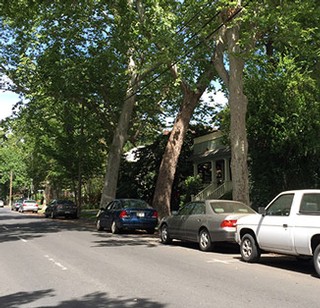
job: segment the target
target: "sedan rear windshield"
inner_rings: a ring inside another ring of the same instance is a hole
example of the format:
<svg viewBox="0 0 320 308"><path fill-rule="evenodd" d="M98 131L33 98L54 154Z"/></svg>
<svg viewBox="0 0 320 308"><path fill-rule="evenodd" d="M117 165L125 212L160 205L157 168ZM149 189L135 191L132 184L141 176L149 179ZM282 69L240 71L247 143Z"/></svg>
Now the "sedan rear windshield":
<svg viewBox="0 0 320 308"><path fill-rule="evenodd" d="M122 202L123 208L126 209L134 208L137 209L149 209L151 208L149 204L144 201L140 200L125 200L123 201Z"/></svg>
<svg viewBox="0 0 320 308"><path fill-rule="evenodd" d="M238 214L245 213L255 213L255 211L249 207L244 204L240 203L232 202L213 202L209 204L211 205L211 207L215 213L219 214L228 213L240 213Z"/></svg>
<svg viewBox="0 0 320 308"><path fill-rule="evenodd" d="M57 202L56 203L60 205L74 205L73 201L67 200L57 200Z"/></svg>
<svg viewBox="0 0 320 308"><path fill-rule="evenodd" d="M36 201L34 200L25 200L24 203L36 203Z"/></svg>

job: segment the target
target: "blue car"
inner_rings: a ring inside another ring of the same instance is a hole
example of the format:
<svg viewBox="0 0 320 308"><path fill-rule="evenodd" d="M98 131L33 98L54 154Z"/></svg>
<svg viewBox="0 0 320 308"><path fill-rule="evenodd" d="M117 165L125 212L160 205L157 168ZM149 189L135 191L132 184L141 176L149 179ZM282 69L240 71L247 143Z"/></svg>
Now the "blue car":
<svg viewBox="0 0 320 308"><path fill-rule="evenodd" d="M113 234L119 233L123 230L146 230L149 234L153 234L158 224L158 215L157 211L144 201L139 199L115 199L109 203L106 207L100 209L96 216L96 227L98 231L105 230L103 229L110 230Z"/></svg>

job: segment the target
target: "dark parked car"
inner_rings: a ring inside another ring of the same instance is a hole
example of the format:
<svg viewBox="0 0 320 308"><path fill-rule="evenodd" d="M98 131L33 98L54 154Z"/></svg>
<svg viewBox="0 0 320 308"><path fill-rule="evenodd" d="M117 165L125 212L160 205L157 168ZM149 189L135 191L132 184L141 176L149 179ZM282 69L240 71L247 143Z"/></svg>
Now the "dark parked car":
<svg viewBox="0 0 320 308"><path fill-rule="evenodd" d="M207 200L203 201L194 201L186 204L176 213L161 220L159 227L161 243L168 244L174 239L199 243L200 250L205 251L209 251L212 249L215 242L235 242L235 235L237 219L245 215L256 214L254 210L240 202L228 200Z"/></svg>
<svg viewBox="0 0 320 308"><path fill-rule="evenodd" d="M58 199L60 200L54 200L49 203L45 210L45 216L48 217L54 218L59 217L66 217L77 218L78 214L77 207L73 201L69 200L62 200Z"/></svg>
<svg viewBox="0 0 320 308"><path fill-rule="evenodd" d="M97 214L96 225L97 230L100 231L104 229L110 230L113 233L118 233L124 230L139 230L137 229L146 230L148 233L153 234L158 223L158 214L156 210L152 208L149 204L142 200L136 199L115 199L108 204L105 208L101 208Z"/></svg>
<svg viewBox="0 0 320 308"><path fill-rule="evenodd" d="M24 200L23 198L17 200L11 204L11 210L15 210L18 211Z"/></svg>

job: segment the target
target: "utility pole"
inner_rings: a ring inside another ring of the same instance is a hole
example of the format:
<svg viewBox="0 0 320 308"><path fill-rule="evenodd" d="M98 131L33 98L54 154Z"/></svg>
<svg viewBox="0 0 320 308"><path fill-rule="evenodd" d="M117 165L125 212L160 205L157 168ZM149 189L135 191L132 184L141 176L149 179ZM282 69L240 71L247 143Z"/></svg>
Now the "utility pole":
<svg viewBox="0 0 320 308"><path fill-rule="evenodd" d="M9 193L9 207L11 210L12 200L12 188L13 176L13 172L11 169L10 174L10 178Z"/></svg>

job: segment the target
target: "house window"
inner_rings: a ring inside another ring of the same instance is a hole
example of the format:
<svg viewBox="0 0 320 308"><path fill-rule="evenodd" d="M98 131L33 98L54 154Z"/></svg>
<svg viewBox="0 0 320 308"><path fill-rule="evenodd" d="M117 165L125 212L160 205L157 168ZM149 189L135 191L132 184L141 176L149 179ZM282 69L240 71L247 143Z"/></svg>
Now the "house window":
<svg viewBox="0 0 320 308"><path fill-rule="evenodd" d="M198 173L201 177L203 183L211 183L212 181L212 171L211 162L205 162L198 165Z"/></svg>

